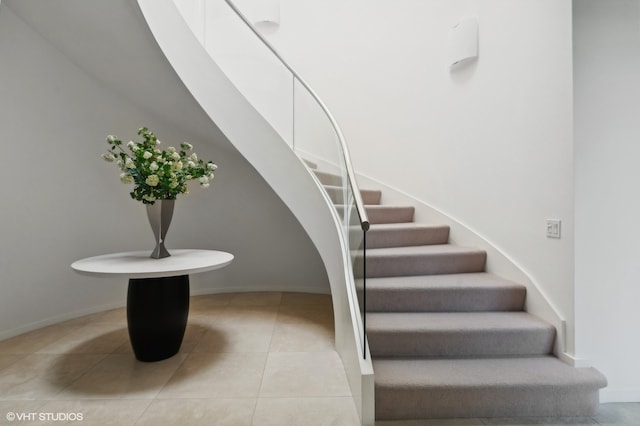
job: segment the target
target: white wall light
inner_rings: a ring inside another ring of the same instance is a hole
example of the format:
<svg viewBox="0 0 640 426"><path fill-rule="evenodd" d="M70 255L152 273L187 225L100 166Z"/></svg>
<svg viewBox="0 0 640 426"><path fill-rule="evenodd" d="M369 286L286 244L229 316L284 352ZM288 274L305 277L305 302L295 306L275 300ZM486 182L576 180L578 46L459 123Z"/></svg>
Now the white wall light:
<svg viewBox="0 0 640 426"><path fill-rule="evenodd" d="M462 64L470 61L478 57L478 23L476 19L472 18L465 18L453 26L449 33L449 54L450 52L449 65L451 70Z"/></svg>
<svg viewBox="0 0 640 426"><path fill-rule="evenodd" d="M261 0L254 3L254 24L256 28L260 29L273 30L278 28L280 23L280 4L279 0Z"/></svg>

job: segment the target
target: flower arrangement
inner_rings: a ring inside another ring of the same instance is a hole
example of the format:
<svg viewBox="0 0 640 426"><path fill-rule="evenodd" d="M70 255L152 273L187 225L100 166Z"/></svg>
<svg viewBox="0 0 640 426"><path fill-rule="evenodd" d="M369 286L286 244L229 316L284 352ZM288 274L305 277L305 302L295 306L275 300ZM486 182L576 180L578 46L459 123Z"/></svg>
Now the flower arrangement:
<svg viewBox="0 0 640 426"><path fill-rule="evenodd" d="M187 181L198 179L202 188L207 188L214 177L214 172L217 168L216 163L199 160L195 152L188 153L194 148L191 144L184 142L180 144L180 149L170 146L163 150L157 148L160 143L155 134L145 127L138 129L138 135L142 137L142 142L129 141L126 146L128 151L124 149L123 142L116 136L110 135L105 139L109 145L109 151L101 156L106 162L116 162L121 171L120 178L123 183L136 185L130 194L133 199L141 201L145 204L154 204L155 200L170 199L176 199L178 194L188 194Z"/></svg>

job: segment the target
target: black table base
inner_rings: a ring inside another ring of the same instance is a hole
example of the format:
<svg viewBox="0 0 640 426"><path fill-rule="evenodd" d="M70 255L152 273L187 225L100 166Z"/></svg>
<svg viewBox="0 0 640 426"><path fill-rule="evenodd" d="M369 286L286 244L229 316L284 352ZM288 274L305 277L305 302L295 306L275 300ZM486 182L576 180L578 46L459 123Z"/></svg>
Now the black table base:
<svg viewBox="0 0 640 426"><path fill-rule="evenodd" d="M129 335L134 354L139 361L148 362L158 361L172 357L179 351L185 332L188 317L190 292L188 275L170 277L129 279L127 306L127 315Z"/></svg>

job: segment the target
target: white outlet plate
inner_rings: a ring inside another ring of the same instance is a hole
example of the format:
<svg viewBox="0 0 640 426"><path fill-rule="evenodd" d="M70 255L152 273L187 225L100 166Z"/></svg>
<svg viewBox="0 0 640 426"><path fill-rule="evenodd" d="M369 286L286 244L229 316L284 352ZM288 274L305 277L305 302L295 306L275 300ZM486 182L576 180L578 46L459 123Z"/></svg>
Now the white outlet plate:
<svg viewBox="0 0 640 426"><path fill-rule="evenodd" d="M553 238L560 239L561 237L561 220L553 219L547 219L546 224L546 234L547 238Z"/></svg>

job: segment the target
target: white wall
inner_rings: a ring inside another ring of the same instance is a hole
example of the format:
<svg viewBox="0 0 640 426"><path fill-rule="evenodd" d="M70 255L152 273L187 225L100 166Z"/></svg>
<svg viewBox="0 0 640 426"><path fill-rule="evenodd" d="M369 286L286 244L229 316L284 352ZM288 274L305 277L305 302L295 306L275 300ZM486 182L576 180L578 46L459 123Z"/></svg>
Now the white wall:
<svg viewBox="0 0 640 426"><path fill-rule="evenodd" d="M590 361L607 376L610 385L601 392L601 401L640 401L640 342L638 330L640 319L638 277L640 273L640 202L638 196L640 146L638 142L640 133L640 4L637 0L581 0L574 3L575 158L576 216L576 322L580 325L576 334L576 352L579 357Z"/></svg>
<svg viewBox="0 0 640 426"><path fill-rule="evenodd" d="M95 6L69 1L62 3L4 1L0 9L0 123L5 160L0 170L0 197L2 204L0 215L0 339L45 324L125 303L126 283L119 279L91 278L73 273L68 265L78 258L118 251L152 248L152 235L142 205L129 198L128 189L119 182L117 168L100 160L106 134L114 133L124 138L135 138L138 126L149 125L165 143L190 140L201 158L215 160L221 166L210 189L193 188L191 195L179 199L167 240L167 247L213 248L230 251L237 256L233 264L225 269L192 277L193 292L267 290L329 291L326 274L316 249L295 218L254 169L232 147L192 99L169 67L150 36L144 36L144 25L128 1L100 3L124 16L109 17L104 25L133 18L135 25L121 25L119 33L139 58L126 51L126 45L107 47L114 42L106 38L104 49L86 42L96 35L105 39L100 22L105 16L72 16L72 10L94 10ZM35 10L34 23L44 15L50 27L39 28L39 32L62 44L54 46L17 17L16 10L28 15ZM93 50L93 56L74 55L75 47L64 44L64 40L82 41L76 48ZM140 74L137 67L146 60L151 61L141 68L148 74ZM66 40L65 30L73 28ZM118 52L126 58L111 57ZM79 25L69 25L76 18Z"/></svg>
<svg viewBox="0 0 640 426"><path fill-rule="evenodd" d="M546 293L568 323L567 351L573 354L573 242L571 2L567 0L463 0L348 2L338 1L282 0L280 30L266 36L323 98L336 117L348 141L357 172L392 186L442 211L483 236L519 264ZM477 17L480 30L480 59L467 67L450 74L448 66L448 31L459 19L469 16ZM557 241L545 237L547 218L563 220L563 238Z"/></svg>

